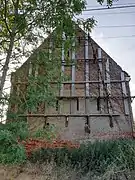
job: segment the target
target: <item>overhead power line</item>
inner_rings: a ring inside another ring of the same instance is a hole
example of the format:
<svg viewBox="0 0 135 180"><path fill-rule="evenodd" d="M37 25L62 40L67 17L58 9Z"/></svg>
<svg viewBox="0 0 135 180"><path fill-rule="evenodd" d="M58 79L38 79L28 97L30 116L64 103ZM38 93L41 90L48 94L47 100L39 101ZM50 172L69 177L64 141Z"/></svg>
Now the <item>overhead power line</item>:
<svg viewBox="0 0 135 180"><path fill-rule="evenodd" d="M128 38L135 38L135 35L126 35L128 36L124 35L126 36L112 36L108 37L110 36L106 37L97 37L97 39L115 39Z"/></svg>
<svg viewBox="0 0 135 180"><path fill-rule="evenodd" d="M95 26L95 28L122 28L135 27L135 23L134 25L120 25L106 26Z"/></svg>
<svg viewBox="0 0 135 180"><path fill-rule="evenodd" d="M118 9L131 8L135 8L135 5L130 5L126 6L118 6L110 7L96 8L85 9L84 11L96 11L109 10Z"/></svg>
<svg viewBox="0 0 135 180"><path fill-rule="evenodd" d="M122 14L126 15L124 14L135 14L135 11L130 11L132 12L128 11L130 12L123 12L119 11L121 12L115 12L101 13L96 14L98 13L94 14L96 13L92 14L94 13L89 13L85 14L87 13L81 15L86 16L93 15L91 16L97 15L95 16L107 15L111 15Z"/></svg>

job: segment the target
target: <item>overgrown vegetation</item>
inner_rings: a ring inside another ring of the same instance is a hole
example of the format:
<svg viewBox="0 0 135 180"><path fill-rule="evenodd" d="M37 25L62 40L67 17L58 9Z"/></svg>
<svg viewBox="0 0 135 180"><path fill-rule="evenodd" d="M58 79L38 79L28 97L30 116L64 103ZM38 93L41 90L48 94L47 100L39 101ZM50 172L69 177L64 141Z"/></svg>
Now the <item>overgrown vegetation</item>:
<svg viewBox="0 0 135 180"><path fill-rule="evenodd" d="M34 153L30 159L31 162L39 162L41 163L50 161L53 159L56 164L60 166L60 165L65 164L69 165L71 167L80 171L80 173L85 173L91 172L96 175L104 174L106 171L108 169L116 167L120 170L124 170L126 169L131 170L135 170L135 141L133 140L118 140L114 141L108 141L89 143L86 145L83 144L79 149L67 150L69 149L42 149Z"/></svg>
<svg viewBox="0 0 135 180"><path fill-rule="evenodd" d="M27 162L23 167L16 166L14 167L8 167L4 172L5 178L3 175L1 178L1 172L0 174L0 178L3 180L12 180L10 179L22 180L26 179L33 180L33 176L36 180L41 180L75 180L134 180L135 178L135 173L128 170L120 171L118 167L111 167L110 169L106 169L106 172L103 174L101 174L98 176L89 171L87 174L83 175L78 172L79 170L74 169L70 167L65 164L62 166L57 166L55 162L53 161L49 162L51 163L42 163L44 164L37 163L35 164ZM0 167L0 168L4 168L2 167Z"/></svg>
<svg viewBox="0 0 135 180"><path fill-rule="evenodd" d="M13 122L5 124L0 124L0 163L5 164L18 164L25 162L27 158L24 146L21 143L21 141L26 140L29 138L41 139L50 140L54 139L56 134L55 131L55 127L52 126L47 129L40 129L38 130L34 133L30 135L29 132L27 123L23 121L16 121L14 122Z"/></svg>
<svg viewBox="0 0 135 180"><path fill-rule="evenodd" d="M5 126L5 127L0 129L0 163L5 164L20 164L26 161L26 154L25 149L22 145L18 143L18 138L16 137L20 137L22 139L26 138L26 132L19 132L19 129L16 128L17 126L12 124L11 126L9 125ZM15 128L16 129L17 135L15 132Z"/></svg>
<svg viewBox="0 0 135 180"><path fill-rule="evenodd" d="M125 174L122 176L128 176L126 175L135 170L135 140L124 139L112 141L104 141L98 142L98 141L91 143L83 144L78 148L70 149L66 148L48 149L40 149L32 154L29 158L26 155L25 148L17 141L21 142L21 140L26 140L31 137L28 132L28 127L26 122L13 122L15 123L10 123L0 126L0 164L20 164L28 162L34 164L47 165L52 169L52 161L54 165L53 166L56 177L59 173L59 178L63 177L63 178L76 177L81 179L79 180L87 179L98 180L111 180L116 179L116 176L121 176L121 174ZM48 134L45 130L41 129L36 132L32 137L36 138L47 139ZM51 131L48 138L49 141L50 137ZM55 128L53 126L53 133ZM64 173L64 177L63 176L62 172Z"/></svg>
<svg viewBox="0 0 135 180"><path fill-rule="evenodd" d="M26 122L22 121L16 121L14 122L7 123L5 124L1 124L0 127L0 133L1 131L1 130L8 131L15 137L21 140L24 140L28 138L29 137L28 124Z"/></svg>
<svg viewBox="0 0 135 180"><path fill-rule="evenodd" d="M37 131L32 134L32 138L41 139L49 140L50 141L54 139L56 139L56 127L52 125L48 126L50 127L44 129L42 128L38 129Z"/></svg>

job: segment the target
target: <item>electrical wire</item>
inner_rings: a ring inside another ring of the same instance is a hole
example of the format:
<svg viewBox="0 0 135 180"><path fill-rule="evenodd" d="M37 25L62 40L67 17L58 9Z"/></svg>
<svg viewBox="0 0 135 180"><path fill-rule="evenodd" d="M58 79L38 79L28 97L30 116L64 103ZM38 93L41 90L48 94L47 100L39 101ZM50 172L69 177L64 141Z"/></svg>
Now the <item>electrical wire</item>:
<svg viewBox="0 0 135 180"><path fill-rule="evenodd" d="M95 28L124 28L135 27L135 24L131 24L133 25L120 25L106 26L95 26Z"/></svg>
<svg viewBox="0 0 135 180"><path fill-rule="evenodd" d="M112 36L108 37L110 36L106 37L96 37L96 39L115 39L128 38L135 38L135 35L126 35L128 36L124 35L126 36Z"/></svg>
<svg viewBox="0 0 135 180"><path fill-rule="evenodd" d="M96 8L85 9L84 12L85 12L88 11L86 12L92 11L96 11L109 10L118 9L131 8L135 8L135 5L130 5L126 6L118 6L110 7Z"/></svg>
<svg viewBox="0 0 135 180"><path fill-rule="evenodd" d="M102 13L97 13L99 14L95 13L97 14L89 13L81 14L84 16L89 16L90 15L94 16L97 15L96 16L109 15L117 15L121 14L119 15L124 14L124 15L127 14L135 14L135 12L134 11L124 12L120 12L122 11L118 12L114 12ZM84 13L84 12L83 11L83 13Z"/></svg>

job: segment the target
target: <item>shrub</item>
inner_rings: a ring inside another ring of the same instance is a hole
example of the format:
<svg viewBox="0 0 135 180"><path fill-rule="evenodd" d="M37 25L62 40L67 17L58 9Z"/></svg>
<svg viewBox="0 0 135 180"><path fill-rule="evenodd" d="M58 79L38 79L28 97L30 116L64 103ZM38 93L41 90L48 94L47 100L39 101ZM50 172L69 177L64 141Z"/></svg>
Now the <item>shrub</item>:
<svg viewBox="0 0 135 180"><path fill-rule="evenodd" d="M25 150L23 146L18 144L17 139L14 134L10 133L12 132L8 130L0 130L0 163L3 164L10 164L21 163L25 161L26 159L26 155Z"/></svg>
<svg viewBox="0 0 135 180"><path fill-rule="evenodd" d="M42 129L44 128L39 129L35 132L33 133L32 137L38 139L36 138L41 139L50 140L50 141L56 138L56 127L52 125L51 124L48 128Z"/></svg>
<svg viewBox="0 0 135 180"><path fill-rule="evenodd" d="M67 164L73 168L80 169L84 172L87 173L88 171L92 171L93 172L97 175L103 173L105 173L107 168L113 166L120 167L121 170L126 168L131 170L135 168L135 142L132 140L119 140L115 141L106 141L90 143L86 145L84 144L83 143L79 149L74 149L70 150L65 148L63 149L42 149L38 151L33 153L30 159L30 161L35 162L37 161L42 162L51 161L52 158L55 161L57 165L62 165L62 163L66 163Z"/></svg>
<svg viewBox="0 0 135 180"><path fill-rule="evenodd" d="M3 129L5 129L12 132L12 135L13 133L15 137L16 135L16 137L21 139L22 140L27 139L29 135L28 128L28 124L24 121L14 121L16 122L12 122L5 124L5 128Z"/></svg>

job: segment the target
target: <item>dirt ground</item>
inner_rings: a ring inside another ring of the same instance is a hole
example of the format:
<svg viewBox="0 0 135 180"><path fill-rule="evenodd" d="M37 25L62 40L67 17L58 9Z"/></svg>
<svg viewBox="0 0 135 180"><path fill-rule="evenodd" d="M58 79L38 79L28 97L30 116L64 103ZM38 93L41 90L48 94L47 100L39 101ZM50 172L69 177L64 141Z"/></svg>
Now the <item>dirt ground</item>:
<svg viewBox="0 0 135 180"><path fill-rule="evenodd" d="M28 164L21 166L8 167L10 166L0 166L0 180L70 180L75 180L75 173L70 171L67 169L62 169L58 170L56 166L52 163L53 164L45 164L43 165L26 163ZM66 174L65 172L66 170Z"/></svg>
<svg viewBox="0 0 135 180"><path fill-rule="evenodd" d="M61 168L59 169L53 164L46 164L42 165L36 164L32 164L28 163L28 164L22 166L6 167L8 166L0 166L0 180L111 180L112 178L111 174L113 173L110 171L106 172L103 176L97 177L97 176L91 179L92 178L88 175L87 175L84 177L78 177L75 171L73 171L70 169ZM127 173L127 171L123 171L119 173L117 171L117 176L113 179L122 180L135 180L135 171Z"/></svg>
<svg viewBox="0 0 135 180"><path fill-rule="evenodd" d="M23 167L19 166L20 167L14 166L15 167L0 166L0 180L47 180L47 179L49 180L48 175L49 177L49 172L45 174L42 168L41 170L36 164L36 166L28 164ZM50 173L51 175L51 172Z"/></svg>
<svg viewBox="0 0 135 180"><path fill-rule="evenodd" d="M22 170L21 168L15 167L14 168L8 167L1 167L0 170L0 180L41 180L42 178L39 174L38 177L36 173L35 175L34 172L30 172L32 173L25 171L27 170Z"/></svg>

